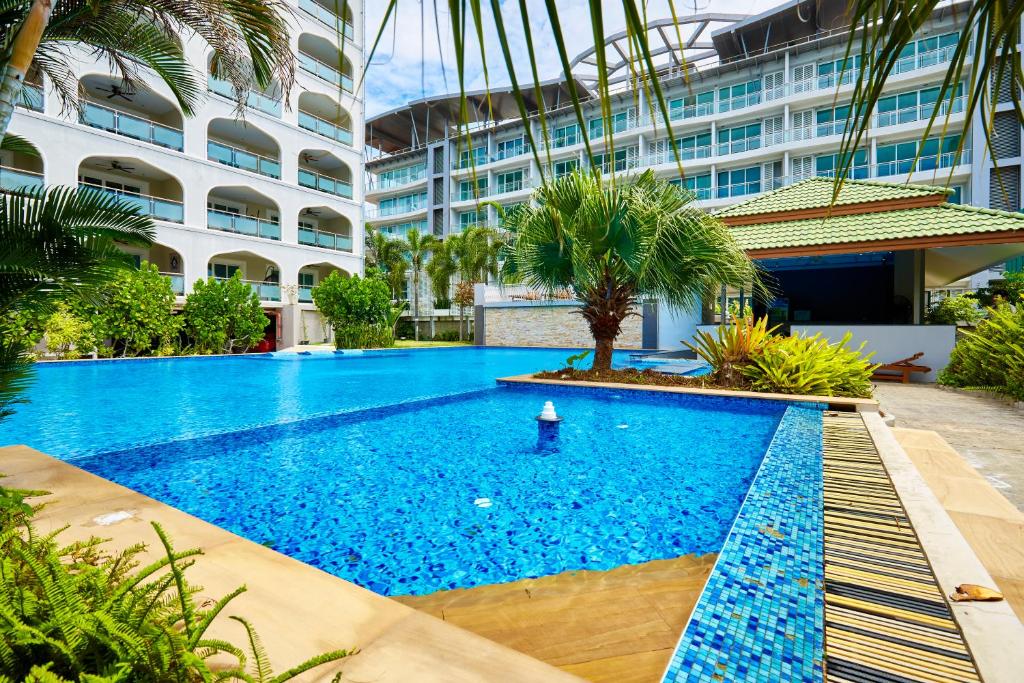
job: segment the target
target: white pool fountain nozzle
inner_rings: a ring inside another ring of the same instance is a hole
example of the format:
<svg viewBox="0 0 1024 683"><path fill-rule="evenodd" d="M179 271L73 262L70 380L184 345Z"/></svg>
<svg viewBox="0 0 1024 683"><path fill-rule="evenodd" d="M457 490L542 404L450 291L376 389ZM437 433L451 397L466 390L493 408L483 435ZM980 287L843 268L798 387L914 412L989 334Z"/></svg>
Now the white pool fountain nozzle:
<svg viewBox="0 0 1024 683"><path fill-rule="evenodd" d="M557 422L563 419L556 414L552 401L546 401L541 412L537 417L538 420L548 422Z"/></svg>

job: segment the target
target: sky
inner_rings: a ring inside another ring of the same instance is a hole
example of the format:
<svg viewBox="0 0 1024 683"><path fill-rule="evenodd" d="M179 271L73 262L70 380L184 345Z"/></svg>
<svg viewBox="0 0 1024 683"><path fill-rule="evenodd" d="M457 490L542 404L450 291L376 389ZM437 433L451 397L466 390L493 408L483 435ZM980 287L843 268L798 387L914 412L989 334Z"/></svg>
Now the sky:
<svg viewBox="0 0 1024 683"><path fill-rule="evenodd" d="M411 100L458 91L454 44L446 0L399 0L397 12L388 22L366 74L366 117L372 116L401 106ZM541 81L559 77L561 70L551 26L542 0L526 0ZM569 59L594 45L587 0L556 0ZM756 14L780 4L785 0L748 0L741 2L722 0L673 0L677 15L712 12ZM516 68L520 82L531 82L518 0L500 0L503 20L512 46L513 60L523 54L523 69ZM509 81L492 17L489 13L483 17L488 78L492 86L507 85ZM467 46L467 90L482 89L485 85L480 52L474 31L470 29L472 44ZM367 54L380 29L387 3L383 0L365 0ZM602 0L602 14L606 36L624 30L625 22L622 3L618 0ZM647 0L648 19L671 18L670 0Z"/></svg>

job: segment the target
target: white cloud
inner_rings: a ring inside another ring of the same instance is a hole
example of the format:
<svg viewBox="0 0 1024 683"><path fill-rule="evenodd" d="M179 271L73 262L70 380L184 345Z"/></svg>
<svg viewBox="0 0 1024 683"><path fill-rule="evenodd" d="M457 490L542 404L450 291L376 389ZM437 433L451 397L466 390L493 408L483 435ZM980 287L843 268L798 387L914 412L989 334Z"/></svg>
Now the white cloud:
<svg viewBox="0 0 1024 683"><path fill-rule="evenodd" d="M455 47L447 0L403 0L385 28L375 55L366 75L366 112L370 116L399 107L412 100L458 90ZM466 89L482 89L485 85L483 58L487 63L487 80L493 87L510 83L489 2L487 6L483 18L485 48L483 57L472 25L467 29L466 68ZM530 29L540 80L560 77L562 71L552 27L542 0L527 0ZM594 45L589 6L585 0L556 0L563 37L569 60ZM672 17L670 2L674 2L677 15L689 14L707 11L757 13L778 4L781 0L749 0L741 5L723 0L650 0L647 4L647 15L650 20ZM518 0L500 0L501 11L518 80L522 83L533 82ZM605 36L624 30L625 23L623 4L616 0L606 0L601 4ZM383 0L369 0L366 4L367 52L380 29L387 3Z"/></svg>

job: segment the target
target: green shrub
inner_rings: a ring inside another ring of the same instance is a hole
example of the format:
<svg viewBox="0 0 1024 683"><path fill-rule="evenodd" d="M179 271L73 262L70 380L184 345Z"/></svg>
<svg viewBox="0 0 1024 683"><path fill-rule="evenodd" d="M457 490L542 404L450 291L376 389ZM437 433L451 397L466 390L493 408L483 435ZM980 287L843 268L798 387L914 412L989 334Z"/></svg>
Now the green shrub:
<svg viewBox="0 0 1024 683"><path fill-rule="evenodd" d="M4 523L0 536L0 659L4 680L166 682L209 682L225 680L285 681L317 666L342 659L352 653L341 649L311 659L276 677L270 670L260 639L246 620L233 616L247 630L245 647L207 636L208 629L232 600L245 591L243 586L212 604L197 598L202 588L188 583L185 574L201 550L176 551L160 525L153 523L164 555L153 563L141 564L144 545L134 545L120 552L110 552L100 538L66 545L57 541L59 531L45 535L32 528L30 511L19 492L3 491L0 497L0 517Z"/></svg>
<svg viewBox="0 0 1024 683"><path fill-rule="evenodd" d="M838 344L832 344L818 334L810 337L804 335L775 338L750 358L750 363L743 368L744 376L755 390L759 391L805 395L838 396L869 398L872 392L871 375L877 367L869 362L871 354L862 354L864 343L856 350L846 348L851 336L848 332Z"/></svg>
<svg viewBox="0 0 1024 683"><path fill-rule="evenodd" d="M452 342L459 341L459 332L456 330L446 330L436 334L433 339L435 341Z"/></svg>
<svg viewBox="0 0 1024 683"><path fill-rule="evenodd" d="M385 348L394 346L394 337L390 328L383 324L349 323L335 328L335 345L337 349Z"/></svg>
<svg viewBox="0 0 1024 683"><path fill-rule="evenodd" d="M1019 400L1024 400L1024 303L1014 307L1002 302L998 307L988 309L986 319L982 320L975 330L964 332L960 337L951 355L949 364L939 373L938 380L941 384L962 387L994 387Z"/></svg>
<svg viewBox="0 0 1024 683"><path fill-rule="evenodd" d="M174 314L175 295L168 278L160 274L156 265L143 261L138 270L122 270L101 292L102 300L91 317L91 323L97 339L107 339L111 341L112 352L125 356L148 354L158 347L177 337L181 328L181 319Z"/></svg>
<svg viewBox="0 0 1024 683"><path fill-rule="evenodd" d="M706 331L698 330L695 336L695 344L685 341L681 342L711 366L713 379L720 384L729 387L742 385L744 378L743 369L773 341L772 335L778 327L767 328L767 317L754 321L751 317L739 318L733 316L731 325L720 325L714 335Z"/></svg>
<svg viewBox="0 0 1024 683"><path fill-rule="evenodd" d="M55 355L59 359L78 359L85 353L90 353L97 345L96 334L90 321L72 311L67 305L61 304L58 308L47 320L44 328L47 350L51 354Z"/></svg>
<svg viewBox="0 0 1024 683"><path fill-rule="evenodd" d="M956 325L962 323L972 326L978 323L984 316L984 312L979 308L977 299L969 295L949 296L932 305L927 312L926 323L933 324Z"/></svg>
<svg viewBox="0 0 1024 683"><path fill-rule="evenodd" d="M240 272L236 271L231 278L220 280L213 278L196 282L191 293L187 296L184 311L186 330L198 353L228 353L245 351L260 341L270 320L264 313L258 296L248 283L242 282Z"/></svg>

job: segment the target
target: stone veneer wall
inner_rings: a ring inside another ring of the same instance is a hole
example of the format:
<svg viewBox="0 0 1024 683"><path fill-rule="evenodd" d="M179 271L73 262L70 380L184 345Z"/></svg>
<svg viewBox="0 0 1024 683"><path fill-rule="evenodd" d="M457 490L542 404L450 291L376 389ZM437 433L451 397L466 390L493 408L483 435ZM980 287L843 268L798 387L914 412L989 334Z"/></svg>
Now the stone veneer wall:
<svg viewBox="0 0 1024 683"><path fill-rule="evenodd" d="M589 347L593 345L593 339L586 323L577 312L578 308L575 304L527 305L511 305L505 306L492 304L483 307L484 323L484 344L488 346L532 346ZM623 323L621 332L615 343L616 348L642 348L642 316L629 316Z"/></svg>

